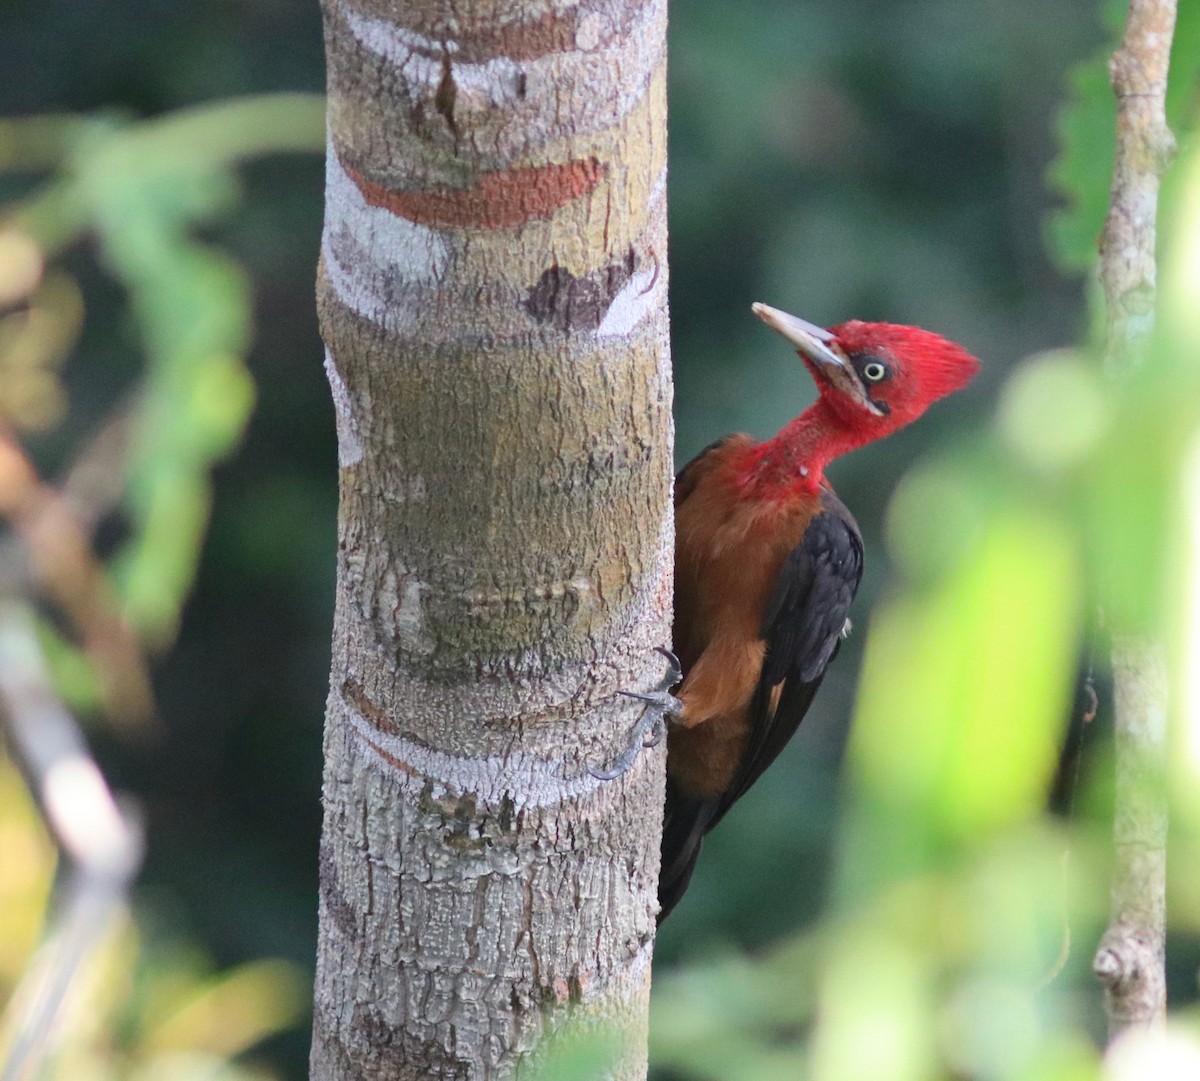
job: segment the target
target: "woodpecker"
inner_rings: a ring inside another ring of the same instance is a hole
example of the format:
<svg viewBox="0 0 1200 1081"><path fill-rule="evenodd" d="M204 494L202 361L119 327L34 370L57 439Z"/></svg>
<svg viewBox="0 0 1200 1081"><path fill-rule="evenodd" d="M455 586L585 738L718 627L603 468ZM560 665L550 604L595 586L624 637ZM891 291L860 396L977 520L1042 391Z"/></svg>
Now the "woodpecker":
<svg viewBox="0 0 1200 1081"><path fill-rule="evenodd" d="M668 731L667 790L659 892L661 923L685 892L704 838L779 754L802 720L849 626L848 615L863 571L863 544L856 521L825 479L825 467L836 457L888 435L917 419L934 402L968 384L980 362L960 346L917 327L854 320L825 329L763 304L752 305L755 314L793 345L815 382L818 394L815 403L764 443L740 433L713 442L677 474L674 497L676 514L674 650L679 660L663 689L651 695L638 737L608 776L627 769L638 749ZM683 677L675 697L664 692Z"/></svg>

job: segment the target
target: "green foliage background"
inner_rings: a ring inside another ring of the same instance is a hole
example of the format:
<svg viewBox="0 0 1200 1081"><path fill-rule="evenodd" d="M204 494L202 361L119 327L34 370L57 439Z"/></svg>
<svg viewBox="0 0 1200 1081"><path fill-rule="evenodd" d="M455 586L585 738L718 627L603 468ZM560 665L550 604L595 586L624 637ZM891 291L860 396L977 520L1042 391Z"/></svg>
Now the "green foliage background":
<svg viewBox="0 0 1200 1081"><path fill-rule="evenodd" d="M1085 276L1107 200L1113 110L1104 74L1105 44L1121 17L1082 0L965 5L955 1L725 4L678 0L671 18L671 270L680 462L726 430L768 435L810 401L812 388L792 355L747 313L758 298L827 325L852 316L922 324L961 341L985 360L977 383L909 430L834 465L830 476L864 527L869 559L852 635L795 743L708 843L690 893L659 936L652 1049L658 1078L1056 1078L1091 1077L1102 1016L1086 967L1106 910L1107 706L1081 740L1073 692L1096 602L1134 622L1173 627L1171 550L1181 447L1194 428L1195 293L1181 268L1155 356L1157 375L1114 393L1091 360ZM26 438L43 475L54 478L122 402L135 418L126 497L97 534L126 610L145 638L165 649L153 670L162 730L138 737L101 721L102 691L65 635L47 624L46 644L110 776L145 806L150 855L135 898L141 961L147 974L275 980L284 1000L294 971L231 968L273 957L310 969L314 952L320 743L332 606L336 457L311 296L321 215L320 114L313 98L247 96L323 87L317 4L54 0L0 5L0 114L32 119L0 125L0 194L79 286L85 314L79 342L62 365L62 421ZM1200 893L1181 881L1173 903L1172 992L1180 1006L1194 1001ZM1181 134L1196 123L1200 17L1185 4L1170 111ZM1169 187L1164 250L1185 252L1196 192L1186 152ZM253 1060L285 1077L304 1077L307 1035L299 1026L258 1046ZM111 1076L155 1075L136 1043ZM1175 838L1184 866L1196 840L1186 817ZM586 1052L557 1075L590 1076ZM286 1025L286 1011L261 1023L263 1034Z"/></svg>

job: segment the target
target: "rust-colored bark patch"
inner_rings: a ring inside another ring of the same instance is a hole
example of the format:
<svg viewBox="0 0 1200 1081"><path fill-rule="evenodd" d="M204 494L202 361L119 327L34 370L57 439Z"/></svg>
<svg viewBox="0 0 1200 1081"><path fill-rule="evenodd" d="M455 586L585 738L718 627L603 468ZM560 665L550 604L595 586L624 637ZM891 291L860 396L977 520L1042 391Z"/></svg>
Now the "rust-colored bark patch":
<svg viewBox="0 0 1200 1081"><path fill-rule="evenodd" d="M575 48L577 10L572 9L565 12L551 11L534 20L486 29L472 37L463 36L458 39L459 51L456 58L468 62L485 62L499 56L519 61L536 59L551 53L570 51Z"/></svg>
<svg viewBox="0 0 1200 1081"><path fill-rule="evenodd" d="M563 163L519 167L483 174L473 187L460 189L436 188L414 191L391 190L367 179L353 167L343 162L344 170L369 204L419 224L437 228L512 229L529 221L549 219L556 210L595 189L606 174L606 169L595 157Z"/></svg>

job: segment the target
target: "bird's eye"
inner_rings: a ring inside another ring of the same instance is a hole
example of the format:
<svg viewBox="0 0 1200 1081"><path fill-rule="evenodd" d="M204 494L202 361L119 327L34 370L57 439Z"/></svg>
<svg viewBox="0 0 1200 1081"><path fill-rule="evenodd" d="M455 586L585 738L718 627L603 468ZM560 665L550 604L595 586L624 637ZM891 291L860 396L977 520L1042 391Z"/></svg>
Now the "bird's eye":
<svg viewBox="0 0 1200 1081"><path fill-rule="evenodd" d="M870 361L863 365L862 374L864 379L872 383L878 383L887 377L888 373L888 369L882 362L876 361Z"/></svg>

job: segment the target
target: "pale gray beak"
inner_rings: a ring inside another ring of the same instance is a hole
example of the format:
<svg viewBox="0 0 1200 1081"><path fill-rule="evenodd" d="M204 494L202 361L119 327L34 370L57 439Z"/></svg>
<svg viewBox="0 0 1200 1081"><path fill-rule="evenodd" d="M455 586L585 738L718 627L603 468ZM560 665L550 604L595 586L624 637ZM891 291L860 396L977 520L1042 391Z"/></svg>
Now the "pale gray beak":
<svg viewBox="0 0 1200 1081"><path fill-rule="evenodd" d="M853 368L834 341L834 336L828 331L807 321L756 301L751 307L754 313L795 347L800 355L811 362L832 385L873 414L883 416L883 412L871 399Z"/></svg>

